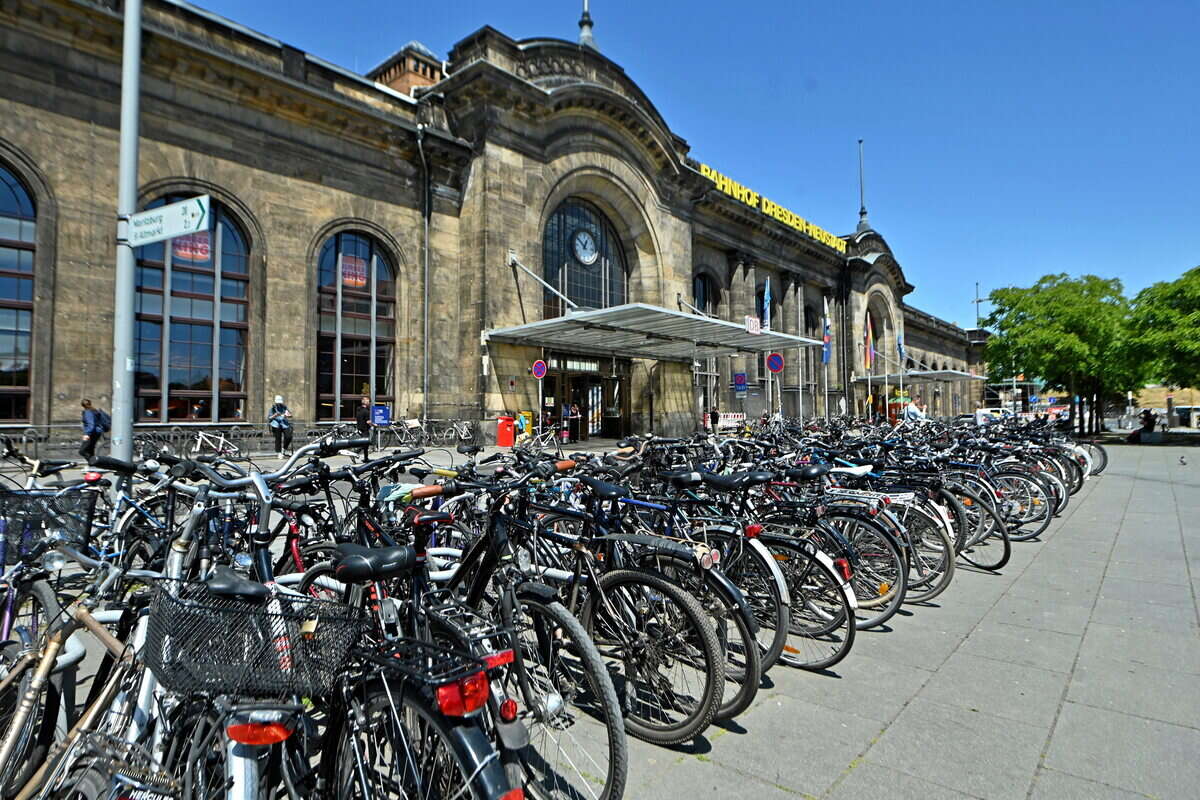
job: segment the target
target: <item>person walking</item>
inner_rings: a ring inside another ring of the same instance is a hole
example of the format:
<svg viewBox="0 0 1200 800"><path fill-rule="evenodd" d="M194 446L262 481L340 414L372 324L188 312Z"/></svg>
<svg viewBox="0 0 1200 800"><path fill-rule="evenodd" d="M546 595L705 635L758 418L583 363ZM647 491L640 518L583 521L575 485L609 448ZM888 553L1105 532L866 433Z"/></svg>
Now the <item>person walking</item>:
<svg viewBox="0 0 1200 800"><path fill-rule="evenodd" d="M370 401L369 397L363 396L356 411L355 420L356 428L360 436L369 438L372 428ZM368 459L370 446L368 444L363 446L362 457L365 462Z"/></svg>
<svg viewBox="0 0 1200 800"><path fill-rule="evenodd" d="M921 396L916 394L904 410L904 419L914 421L926 419L926 414L924 410L924 405Z"/></svg>
<svg viewBox="0 0 1200 800"><path fill-rule="evenodd" d="M101 410L94 408L90 399L81 399L82 444L77 452L90 463L95 456L95 448L102 436L111 429L111 419L107 413Z"/></svg>
<svg viewBox="0 0 1200 800"><path fill-rule="evenodd" d="M276 395L273 404L268 413L268 423L274 438L274 444L277 458L282 459L285 454L290 454L292 449L293 429L291 419L292 413L285 403L282 395Z"/></svg>

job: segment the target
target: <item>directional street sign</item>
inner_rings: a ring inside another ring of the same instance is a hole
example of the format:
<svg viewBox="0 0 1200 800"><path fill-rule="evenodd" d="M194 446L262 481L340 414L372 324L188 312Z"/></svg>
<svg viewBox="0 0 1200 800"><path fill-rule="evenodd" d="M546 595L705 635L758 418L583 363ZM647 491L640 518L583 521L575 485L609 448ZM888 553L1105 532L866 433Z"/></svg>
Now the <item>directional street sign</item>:
<svg viewBox="0 0 1200 800"><path fill-rule="evenodd" d="M129 219L126 238L129 244L135 247L207 230L209 226L210 196L204 195L152 209L131 215Z"/></svg>
<svg viewBox="0 0 1200 800"><path fill-rule="evenodd" d="M769 371L773 373L778 373L784 370L784 358L782 354L776 352L774 353L770 353L767 357L766 364Z"/></svg>
<svg viewBox="0 0 1200 800"><path fill-rule="evenodd" d="M536 379L541 380L547 375L547 363L543 360L539 359L534 361L532 365L531 373Z"/></svg>

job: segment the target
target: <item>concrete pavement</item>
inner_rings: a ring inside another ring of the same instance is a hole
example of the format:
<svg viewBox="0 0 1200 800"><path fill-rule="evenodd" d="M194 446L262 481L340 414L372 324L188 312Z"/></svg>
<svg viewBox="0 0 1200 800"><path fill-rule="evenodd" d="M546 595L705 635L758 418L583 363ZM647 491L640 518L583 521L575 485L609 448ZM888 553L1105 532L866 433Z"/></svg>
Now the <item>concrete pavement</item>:
<svg viewBox="0 0 1200 800"><path fill-rule="evenodd" d="M630 798L921 798L1127 799L1200 797L1200 627L1196 597L1200 582L1200 459L1191 448L1111 447L1107 473L1089 481L1041 541L1014 544L1013 560L997 575L960 566L950 590L926 606L908 606L882 631L860 631L851 655L826 675L775 667L751 709L726 727L715 727L686 747L667 750L631 740Z"/></svg>

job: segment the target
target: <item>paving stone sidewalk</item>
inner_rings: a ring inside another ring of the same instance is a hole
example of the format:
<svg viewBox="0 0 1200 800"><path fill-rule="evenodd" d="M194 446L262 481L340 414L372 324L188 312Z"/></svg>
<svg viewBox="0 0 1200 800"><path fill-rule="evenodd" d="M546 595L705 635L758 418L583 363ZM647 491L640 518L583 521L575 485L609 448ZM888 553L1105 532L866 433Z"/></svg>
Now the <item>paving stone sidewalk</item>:
<svg viewBox="0 0 1200 800"><path fill-rule="evenodd" d="M1013 560L997 575L961 566L949 590L929 605L905 607L883 631L861 631L850 656L827 675L775 668L752 708L726 727L714 727L687 747L664 749L631 740L630 798L920 798L1011 798L1111 800L1200 797L1200 537L1200 459L1191 448L1113 446L1106 474L1090 480L1040 541L1014 544Z"/></svg>

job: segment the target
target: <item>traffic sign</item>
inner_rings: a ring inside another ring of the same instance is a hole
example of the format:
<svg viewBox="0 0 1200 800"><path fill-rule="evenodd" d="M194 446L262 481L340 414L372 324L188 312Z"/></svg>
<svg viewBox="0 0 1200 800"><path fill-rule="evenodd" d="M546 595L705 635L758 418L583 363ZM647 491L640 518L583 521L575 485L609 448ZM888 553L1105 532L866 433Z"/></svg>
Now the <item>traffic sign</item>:
<svg viewBox="0 0 1200 800"><path fill-rule="evenodd" d="M533 362L531 370L531 373L536 379L541 380L547 375L547 365L544 360L538 359Z"/></svg>
<svg viewBox="0 0 1200 800"><path fill-rule="evenodd" d="M775 353L770 353L767 357L766 364L769 371L773 373L778 373L784 370L784 356L776 351Z"/></svg>
<svg viewBox="0 0 1200 800"><path fill-rule="evenodd" d="M209 229L210 195L203 195L134 214L129 217L127 227L126 240L132 246L139 246L199 232Z"/></svg>
<svg viewBox="0 0 1200 800"><path fill-rule="evenodd" d="M745 397L748 389L747 384L747 377L746 373L734 373L733 380L736 397Z"/></svg>
<svg viewBox="0 0 1200 800"><path fill-rule="evenodd" d="M390 426L391 422L390 407L386 405L378 404L373 406L372 411L372 424L378 426Z"/></svg>

